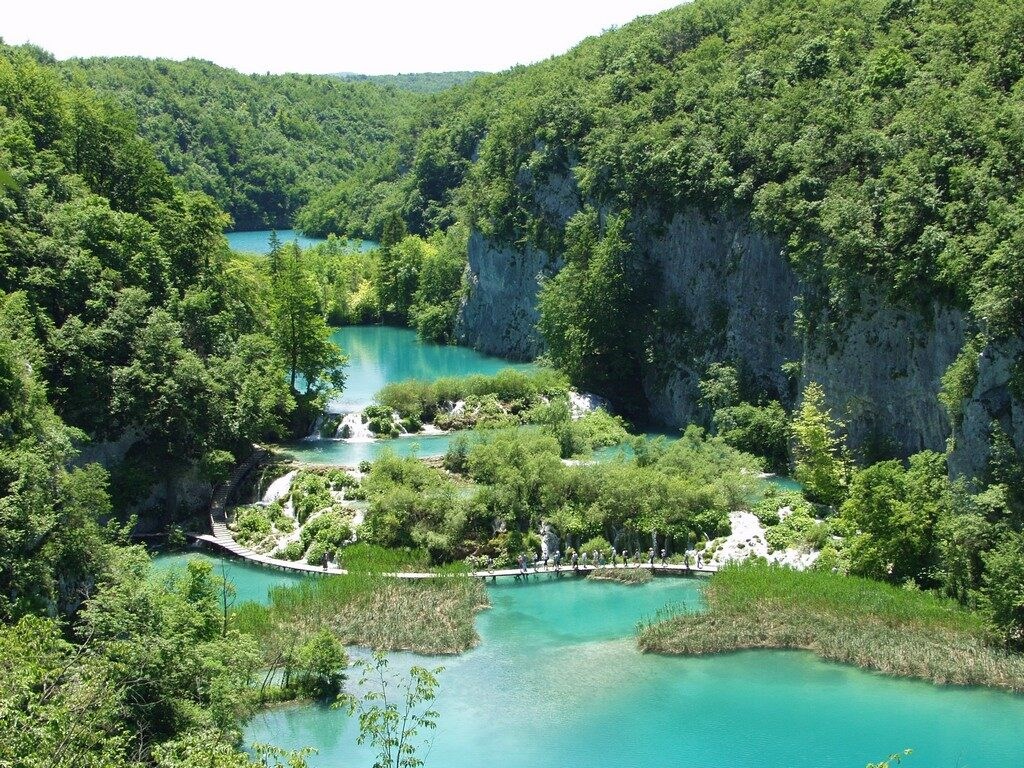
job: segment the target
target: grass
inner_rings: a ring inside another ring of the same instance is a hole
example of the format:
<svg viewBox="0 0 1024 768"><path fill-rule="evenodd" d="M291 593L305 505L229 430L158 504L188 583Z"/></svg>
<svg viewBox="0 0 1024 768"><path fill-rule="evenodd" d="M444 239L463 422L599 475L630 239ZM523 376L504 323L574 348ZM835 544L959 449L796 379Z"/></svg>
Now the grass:
<svg viewBox="0 0 1024 768"><path fill-rule="evenodd" d="M1024 693L1024 657L997 648L983 619L929 593L899 589L882 583L824 572L801 572L760 564L746 564L727 568L712 576L705 589L706 613L675 616L642 629L637 639L642 651L668 654L699 655L757 648L809 650L826 660L854 665L889 675L925 679L939 684L982 685Z"/></svg>
<svg viewBox="0 0 1024 768"><path fill-rule="evenodd" d="M614 581L624 584L633 585L646 584L654 578L652 573L649 569L643 568L625 568L619 569L608 567L605 567L592 570L586 578L594 580Z"/></svg>
<svg viewBox="0 0 1024 768"><path fill-rule="evenodd" d="M475 614L489 603L481 581L468 576L456 574L421 580L399 580L375 574L350 574L308 580L293 586L278 587L271 589L269 606L243 605L236 613L236 622L241 630L259 637L286 627L298 633L312 632L329 626L345 644L363 646L378 650L402 650L431 655L460 653L474 646L478 639L474 624Z"/></svg>
<svg viewBox="0 0 1024 768"><path fill-rule="evenodd" d="M488 606L488 597L481 581L470 576L464 565L437 569L437 577L422 579L397 579L383 575L388 572L417 569L423 564L423 553L416 550L388 550L358 544L345 550L352 558L344 564L354 572L304 580L296 585L271 588L268 606L245 604L236 611L236 624L240 630L264 639L276 632L312 633L324 627L330 627L345 644L364 646L376 650L402 650L425 654L455 654L473 647L478 640L474 624L476 612Z"/></svg>

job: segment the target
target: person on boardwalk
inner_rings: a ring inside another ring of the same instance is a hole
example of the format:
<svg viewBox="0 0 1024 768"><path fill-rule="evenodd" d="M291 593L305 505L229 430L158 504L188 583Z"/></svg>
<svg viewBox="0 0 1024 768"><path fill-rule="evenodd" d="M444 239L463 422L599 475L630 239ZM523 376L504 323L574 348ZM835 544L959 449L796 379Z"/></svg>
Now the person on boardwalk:
<svg viewBox="0 0 1024 768"><path fill-rule="evenodd" d="M648 556L649 566L653 569L655 557L655 550L652 546L649 550Z"/></svg>
<svg viewBox="0 0 1024 768"><path fill-rule="evenodd" d="M580 556L580 563L582 568L585 569L587 568L588 553L585 550Z"/></svg>
<svg viewBox="0 0 1024 768"><path fill-rule="evenodd" d="M685 551L683 556L684 560L684 567L688 573L690 569L690 560L689 551Z"/></svg>
<svg viewBox="0 0 1024 768"><path fill-rule="evenodd" d="M660 556L662 566L667 565L667 552L665 548L661 548Z"/></svg>
<svg viewBox="0 0 1024 768"><path fill-rule="evenodd" d="M624 567L628 567L629 563L629 553L628 549L624 549L622 553L623 565Z"/></svg>
<svg viewBox="0 0 1024 768"><path fill-rule="evenodd" d="M701 552L697 549L696 556L696 568L699 569L702 567L702 559Z"/></svg>
<svg viewBox="0 0 1024 768"><path fill-rule="evenodd" d="M577 552L573 549L571 556L571 564L574 571L579 571L579 556Z"/></svg>
<svg viewBox="0 0 1024 768"><path fill-rule="evenodd" d="M559 571L560 567L561 555L560 550L556 550L554 557L554 567L555 571Z"/></svg>
<svg viewBox="0 0 1024 768"><path fill-rule="evenodd" d="M522 573L526 574L525 558L521 553L517 559L518 570Z"/></svg>
<svg viewBox="0 0 1024 768"><path fill-rule="evenodd" d="M613 547L611 550L611 562L613 568L617 565L617 550Z"/></svg>

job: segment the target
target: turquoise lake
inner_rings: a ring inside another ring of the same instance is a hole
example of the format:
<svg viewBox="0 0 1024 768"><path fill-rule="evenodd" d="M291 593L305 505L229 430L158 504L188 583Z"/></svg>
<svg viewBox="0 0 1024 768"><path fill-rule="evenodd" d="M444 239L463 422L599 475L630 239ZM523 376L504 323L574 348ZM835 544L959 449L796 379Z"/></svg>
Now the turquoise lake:
<svg viewBox="0 0 1024 768"><path fill-rule="evenodd" d="M466 768L482 766L553 768L575 765L637 767L706 764L722 768L856 768L908 747L915 749L906 768L1019 768L1024 761L1021 739L1024 698L982 689L943 688L925 683L894 679L819 661L809 653L758 651L690 659L643 655L635 648L634 625L665 606L694 611L700 608L699 581L663 578L639 588L563 577L535 577L534 583L488 586L492 607L477 616L480 646L461 656L426 660L406 654L392 655L392 670L403 670L415 663L445 666L436 706L442 716L426 761L427 768ZM371 752L355 745L356 724L342 712L319 706L293 706L257 715L248 725L245 739L290 748L314 746L313 767L370 765ZM252 595L296 577L230 564L229 577L239 581L239 594ZM160 558L160 568L181 564L183 555Z"/></svg>
<svg viewBox="0 0 1024 768"><path fill-rule="evenodd" d="M331 405L331 411L346 412L361 410L372 403L375 394L388 383L412 379L433 380L444 376L489 375L510 367L525 370L534 369L533 364L512 362L502 358L484 355L465 347L422 343L411 329L382 326L351 326L335 330L331 338L348 355L349 363L346 369L346 383L341 397ZM448 448L450 435L414 437L363 443L334 440L311 440L290 444L286 449L294 458L313 463L354 465L363 460L371 460L384 450L391 450L402 455L413 453L425 457L443 455Z"/></svg>
<svg viewBox="0 0 1024 768"><path fill-rule="evenodd" d="M225 234L230 248L235 251L245 253L266 254L270 253L270 244L271 230L260 230L258 231L250 231L230 232ZM277 230L277 236L282 243L297 242L300 247L305 248L324 242L326 239L308 237L297 231L288 229L289 230ZM358 240L352 240L351 243L358 246L360 250L366 251L376 248L378 244L372 241Z"/></svg>

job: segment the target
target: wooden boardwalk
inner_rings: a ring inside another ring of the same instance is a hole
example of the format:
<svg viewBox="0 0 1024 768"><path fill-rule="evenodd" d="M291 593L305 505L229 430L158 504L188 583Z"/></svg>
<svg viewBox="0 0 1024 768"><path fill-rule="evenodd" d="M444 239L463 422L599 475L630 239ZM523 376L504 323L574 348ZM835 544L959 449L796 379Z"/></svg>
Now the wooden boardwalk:
<svg viewBox="0 0 1024 768"><path fill-rule="evenodd" d="M690 575L711 575L716 569L703 566L699 569L678 564L661 564L657 560L653 566L646 562L640 564L595 566L590 564L573 569L572 565L529 567L525 573L518 569L486 569L469 572L472 576L486 580L509 579L520 579L543 575L586 575L600 568L614 568L618 570L646 569L657 575L685 576ZM237 543L225 527L225 536L205 534L190 534L190 539L246 561L265 567L298 573L324 575L344 575L348 571L330 563L327 568L297 561L288 561L257 553ZM395 578L416 580L436 578L441 574L429 572L397 572L383 575Z"/></svg>
<svg viewBox="0 0 1024 768"><path fill-rule="evenodd" d="M313 565L303 562L284 560L261 554L247 548L237 542L228 527L227 509L239 485L251 471L271 454L265 449L254 446L254 451L243 463L236 468L228 479L215 493L210 505L210 521L212 534L189 533L189 538L198 543L260 566L298 573L326 575L346 575L346 570L332 564L326 567ZM716 570L705 566L699 569L678 564L662 564L656 560L653 566L645 561L640 563L597 566L591 564L574 568L570 565L529 567L525 572L517 568L478 570L470 573L475 577L493 580L500 578L522 579L542 575L586 575L599 568L632 569L643 568L651 570L655 574L683 576L688 575L708 575ZM395 578L416 580L436 578L439 574L427 572L399 572L384 575Z"/></svg>

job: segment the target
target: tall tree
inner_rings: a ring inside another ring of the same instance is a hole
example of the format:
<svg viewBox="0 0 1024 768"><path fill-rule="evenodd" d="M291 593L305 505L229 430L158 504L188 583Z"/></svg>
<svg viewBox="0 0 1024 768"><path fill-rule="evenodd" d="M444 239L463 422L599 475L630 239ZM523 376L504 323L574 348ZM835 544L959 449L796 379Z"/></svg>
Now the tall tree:
<svg viewBox="0 0 1024 768"><path fill-rule="evenodd" d="M292 395L309 399L343 388L344 380L343 367L348 360L338 347L331 342L329 329L320 308L315 283L304 265L302 250L292 243L282 249L279 270L274 279L271 303L271 332L279 352L286 362ZM301 382L303 389L300 393L298 386Z"/></svg>
<svg viewBox="0 0 1024 768"><path fill-rule="evenodd" d="M806 493L812 500L835 506L842 502L847 494L851 465L844 437L844 424L832 416L826 404L823 387L812 381L805 389L801 405L794 418L791 428L793 440L794 476L804 487Z"/></svg>

